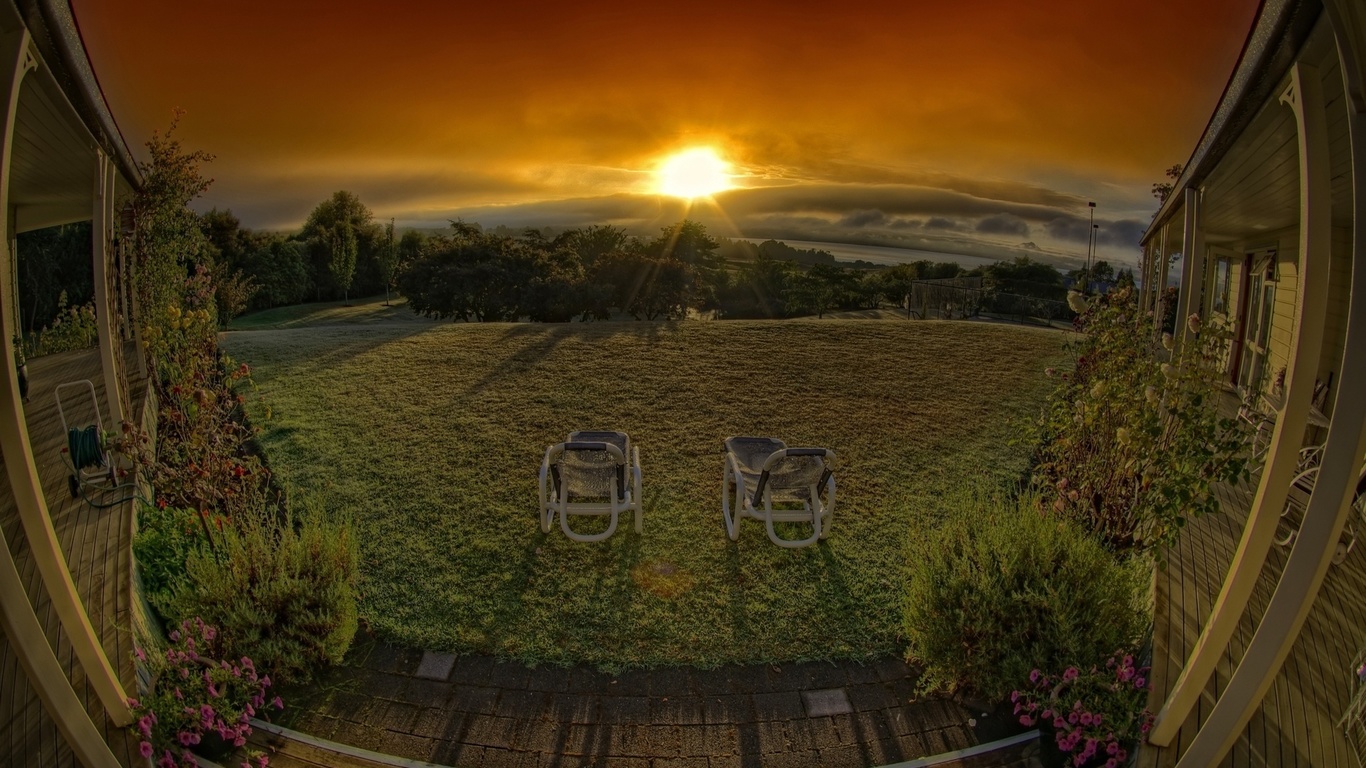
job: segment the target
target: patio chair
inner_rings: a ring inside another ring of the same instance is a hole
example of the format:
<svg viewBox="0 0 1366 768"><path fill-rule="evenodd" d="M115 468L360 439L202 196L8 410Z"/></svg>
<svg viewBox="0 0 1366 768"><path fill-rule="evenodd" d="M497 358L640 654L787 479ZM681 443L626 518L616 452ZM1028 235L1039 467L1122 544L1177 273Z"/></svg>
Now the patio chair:
<svg viewBox="0 0 1366 768"><path fill-rule="evenodd" d="M642 479L638 448L631 446L628 436L622 432L580 431L570 434L567 441L548 447L539 472L540 506L539 513L542 532L548 533L557 515L562 530L567 537L578 542L604 541L616 531L620 513L634 511L636 533L642 532ZM581 534L571 530L569 516L598 516L611 515L607 530L594 534Z"/></svg>
<svg viewBox="0 0 1366 768"><path fill-rule="evenodd" d="M1297 472L1292 480L1281 516L1281 527L1287 532L1277 536L1276 543L1283 547L1289 547L1296 539L1316 483L1322 451L1321 445L1307 447L1301 450ZM1359 476L1349 515L1343 529L1342 538L1337 545L1332 562L1335 566L1344 561L1354 546L1363 521L1362 517L1366 512L1366 468Z"/></svg>
<svg viewBox="0 0 1366 768"><path fill-rule="evenodd" d="M789 548L805 547L827 537L833 519L836 485L833 473L834 452L824 448L789 448L782 440L760 437L730 437L725 440L726 453L722 495L723 517L730 539L738 540L741 520L748 517L764 521L768 536L778 546ZM810 523L813 533L806 539L789 539L779 536L775 528L775 522ZM776 504L786 508L775 509Z"/></svg>

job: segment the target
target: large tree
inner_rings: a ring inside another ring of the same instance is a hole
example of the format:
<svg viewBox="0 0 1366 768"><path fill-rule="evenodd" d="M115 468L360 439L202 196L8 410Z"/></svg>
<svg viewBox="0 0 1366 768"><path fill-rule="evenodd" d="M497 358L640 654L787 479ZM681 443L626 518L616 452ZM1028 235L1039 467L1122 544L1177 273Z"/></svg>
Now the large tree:
<svg viewBox="0 0 1366 768"><path fill-rule="evenodd" d="M335 266L346 266L346 254L337 250L335 246L344 246L353 238L355 246L355 261L350 270L351 281L359 277L361 291L378 291L381 287L378 267L375 259L382 236L380 226L374 222L372 212L352 192L340 190L322 202L310 213L299 236L300 239L310 244L316 287L319 297L323 286L329 284L345 295L351 286L349 281L345 286L338 279L346 275L346 270L336 271ZM351 233L349 238L343 233L348 227Z"/></svg>
<svg viewBox="0 0 1366 768"><path fill-rule="evenodd" d="M329 255L329 271L336 285L343 290L343 301L349 301L349 291L355 275L358 252L358 246L355 228L348 222L342 221L336 223L331 231L324 236L324 245Z"/></svg>

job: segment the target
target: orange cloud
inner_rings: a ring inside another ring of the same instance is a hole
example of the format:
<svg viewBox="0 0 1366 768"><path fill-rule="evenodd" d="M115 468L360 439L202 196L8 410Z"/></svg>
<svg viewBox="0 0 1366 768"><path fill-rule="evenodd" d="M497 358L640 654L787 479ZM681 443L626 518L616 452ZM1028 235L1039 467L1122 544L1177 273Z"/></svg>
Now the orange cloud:
<svg viewBox="0 0 1366 768"><path fill-rule="evenodd" d="M376 3L241 1L229 4L144 0L73 0L73 9L110 104L131 145L165 125L174 106L187 109L182 138L217 155L209 203L234 207L251 226L296 224L311 205L337 188L356 188L382 215L427 216L474 207L604 196L630 191L656 157L692 142L713 143L750 176L747 184L894 184L938 188L1006 204L982 215L1009 213L1011 204L1063 208L1089 198L1131 215L1152 207L1146 186L1193 147L1235 61L1256 9L1257 0L1155 0L1139 4L1073 0L867 3L701 1L678 5L625 2ZM998 222L986 228L1015 233L1019 226Z"/></svg>

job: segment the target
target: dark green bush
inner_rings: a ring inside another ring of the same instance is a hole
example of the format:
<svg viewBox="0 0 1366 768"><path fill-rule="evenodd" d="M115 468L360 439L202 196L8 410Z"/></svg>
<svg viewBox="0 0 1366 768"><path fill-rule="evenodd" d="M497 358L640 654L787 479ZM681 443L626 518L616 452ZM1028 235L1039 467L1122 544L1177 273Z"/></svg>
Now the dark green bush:
<svg viewBox="0 0 1366 768"><path fill-rule="evenodd" d="M1148 623L1142 600L1146 570L1138 559L1122 564L1074 525L1038 512L1033 496L1010 499L963 492L946 500L949 511L945 525L912 543L909 586L904 615L909 660L923 668L922 686L927 689L969 689L996 701L1003 698L1035 669L1087 668L1102 663L1115 648L1131 647Z"/></svg>
<svg viewBox="0 0 1366 768"><path fill-rule="evenodd" d="M203 528L195 511L171 507L161 508L143 503L139 512L139 528L133 542L133 552L141 575L144 592L151 605L164 614L168 614L176 589L186 582L186 563L190 555L204 540Z"/></svg>
<svg viewBox="0 0 1366 768"><path fill-rule="evenodd" d="M220 629L222 641L232 657L249 656L271 677L285 682L306 680L318 667L339 662L348 649L357 628L356 591L357 547L348 524L332 520L315 508L308 509L295 521L256 520L244 516L215 536L218 555L205 548L191 554L186 565L188 584L176 594L176 610L179 617L199 616Z"/></svg>

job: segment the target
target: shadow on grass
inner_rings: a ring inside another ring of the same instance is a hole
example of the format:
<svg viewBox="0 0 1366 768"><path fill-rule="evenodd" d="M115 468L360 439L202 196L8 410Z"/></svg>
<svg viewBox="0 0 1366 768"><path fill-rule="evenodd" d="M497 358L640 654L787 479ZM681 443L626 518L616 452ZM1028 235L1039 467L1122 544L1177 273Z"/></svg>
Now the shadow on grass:
<svg viewBox="0 0 1366 768"><path fill-rule="evenodd" d="M510 326L499 340L499 344L509 344L516 340L532 337L532 341L501 360L495 367L476 382L464 394L464 398L473 398L494 384L503 381L511 374L531 367L550 355L572 330L562 327L552 327L541 324L518 325Z"/></svg>

